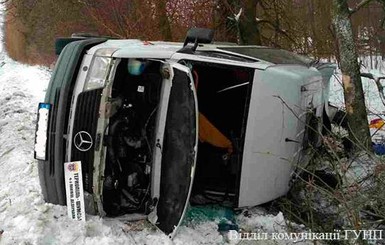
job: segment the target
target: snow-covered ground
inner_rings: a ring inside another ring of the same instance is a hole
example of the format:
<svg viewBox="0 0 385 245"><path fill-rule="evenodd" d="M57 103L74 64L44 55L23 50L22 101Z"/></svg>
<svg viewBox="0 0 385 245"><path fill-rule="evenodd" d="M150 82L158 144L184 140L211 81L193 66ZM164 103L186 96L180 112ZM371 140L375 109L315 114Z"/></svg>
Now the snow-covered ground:
<svg viewBox="0 0 385 245"><path fill-rule="evenodd" d="M374 80L368 78L362 77L362 83L365 96L365 103L368 110L369 116L375 116L375 114L384 116L385 112L385 107L382 103ZM339 107L344 107L343 87L342 86L341 74L337 71L331 80L330 89L330 94L329 101L333 104ZM380 67L377 69L371 69L364 67L361 68L361 72L366 73L371 73L377 76L385 76L385 68ZM370 59L367 57L360 57L365 60ZM385 62L380 63L385 66ZM385 83L382 82L383 86Z"/></svg>
<svg viewBox="0 0 385 245"><path fill-rule="evenodd" d="M365 97L365 104L367 109L368 117L368 122L374 119L381 119L385 120L385 106L380 98L378 90L375 81L366 77L362 77L362 84ZM359 59L361 63L361 73L370 73L378 77L385 77L385 62L383 61L381 56L376 56L372 57L366 56L360 56ZM330 88L329 101L335 106L340 108L344 108L344 99L342 81L342 76L339 70L337 70L330 80ZM373 141L377 143L379 142L384 143L385 141L385 127L378 130L375 128L370 128L370 132L372 136ZM381 84L385 87L385 80L381 80Z"/></svg>

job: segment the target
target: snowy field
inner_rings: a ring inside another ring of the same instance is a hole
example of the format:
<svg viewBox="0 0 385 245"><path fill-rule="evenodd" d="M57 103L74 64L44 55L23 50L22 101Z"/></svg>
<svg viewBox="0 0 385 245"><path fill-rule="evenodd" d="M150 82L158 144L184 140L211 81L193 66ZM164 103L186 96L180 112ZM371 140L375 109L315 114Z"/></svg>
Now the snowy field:
<svg viewBox="0 0 385 245"><path fill-rule="evenodd" d="M371 79L362 77L363 90L364 90L366 106L368 110L369 117L374 117L375 115L384 116L385 112L385 107L382 103L375 82ZM332 77L330 87L330 94L329 101L333 104L339 107L344 107L344 102L341 75L337 73ZM370 57L359 57L362 63L361 70L362 73L371 73L377 76L385 76L385 63L380 56L377 56L372 58L377 60L376 64L372 64ZM385 85L382 81L383 86Z"/></svg>

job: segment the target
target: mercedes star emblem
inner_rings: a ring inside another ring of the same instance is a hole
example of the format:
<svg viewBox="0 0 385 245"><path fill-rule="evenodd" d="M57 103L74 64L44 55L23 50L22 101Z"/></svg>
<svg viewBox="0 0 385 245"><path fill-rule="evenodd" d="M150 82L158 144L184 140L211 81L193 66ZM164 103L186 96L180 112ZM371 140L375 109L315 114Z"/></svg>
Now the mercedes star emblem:
<svg viewBox="0 0 385 245"><path fill-rule="evenodd" d="M74 144L76 148L80 151L85 152L91 149L92 145L93 145L93 141L91 136L88 132L84 131L80 131L75 135L74 140Z"/></svg>

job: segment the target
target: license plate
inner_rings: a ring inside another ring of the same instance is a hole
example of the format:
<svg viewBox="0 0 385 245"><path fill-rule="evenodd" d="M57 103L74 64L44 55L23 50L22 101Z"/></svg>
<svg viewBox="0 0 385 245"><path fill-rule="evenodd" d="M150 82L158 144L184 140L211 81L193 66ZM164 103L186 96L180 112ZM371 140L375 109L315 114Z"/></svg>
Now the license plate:
<svg viewBox="0 0 385 245"><path fill-rule="evenodd" d="M47 103L39 103L37 121L36 131L35 138L35 146L34 155L35 159L42 160L47 160L47 146L49 118L51 107L51 105Z"/></svg>
<svg viewBox="0 0 385 245"><path fill-rule="evenodd" d="M75 162L68 162L64 163L65 183L66 189L67 207L67 211L68 215L71 219L76 220L85 221L85 209L84 194L83 187L82 170L80 160Z"/></svg>

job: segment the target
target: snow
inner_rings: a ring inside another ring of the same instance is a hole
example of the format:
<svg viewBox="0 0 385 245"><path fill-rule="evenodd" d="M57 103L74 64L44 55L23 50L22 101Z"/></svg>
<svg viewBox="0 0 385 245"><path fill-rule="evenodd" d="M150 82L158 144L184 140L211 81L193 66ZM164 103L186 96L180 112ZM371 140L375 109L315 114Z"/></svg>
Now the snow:
<svg viewBox="0 0 385 245"><path fill-rule="evenodd" d="M369 115L376 115L374 114L380 115L385 113L385 107L382 103L374 80L368 78L362 77L362 83L365 96L365 102L366 106L369 111ZM341 73L337 70L333 76L330 81L330 94L329 101L334 105L340 108L344 108L344 100L342 82L342 77ZM380 75L380 71L377 69L368 69L362 68L360 72L366 72L371 73L376 75Z"/></svg>
<svg viewBox="0 0 385 245"><path fill-rule="evenodd" d="M385 106L382 102L376 85L374 80L362 76L362 84L365 97L365 104L367 109L368 117L368 122L374 119L381 118L385 119ZM377 77L385 76L385 63L383 61L381 56L376 56L372 57L368 56L361 56L359 59L361 63L361 73L370 73ZM330 89L329 100L331 104L340 108L344 108L344 99L342 81L342 75L338 69L335 73L330 80ZM373 140L378 143L380 142L384 142L385 136L385 128L381 128L380 130L370 128L370 132L373 137ZM380 83L384 86L385 85L384 81Z"/></svg>

